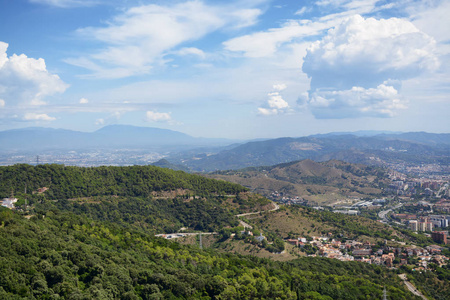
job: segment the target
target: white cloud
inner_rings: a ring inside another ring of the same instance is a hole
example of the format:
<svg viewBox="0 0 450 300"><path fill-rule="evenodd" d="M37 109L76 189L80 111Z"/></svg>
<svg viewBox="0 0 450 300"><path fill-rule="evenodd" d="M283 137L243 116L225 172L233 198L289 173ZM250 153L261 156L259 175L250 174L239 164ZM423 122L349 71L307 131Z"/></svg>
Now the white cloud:
<svg viewBox="0 0 450 300"><path fill-rule="evenodd" d="M44 114L32 113L25 113L23 119L27 121L52 121L56 120L56 118L48 116L49 115L42 113Z"/></svg>
<svg viewBox="0 0 450 300"><path fill-rule="evenodd" d="M435 70L440 65L435 52L435 40L419 30L409 21L395 18L377 20L373 18L366 19L357 15L346 20L341 24L332 29L319 41L313 43L307 50L302 69L311 79L308 103L314 115L319 118L340 118L364 116L387 117L394 116L397 110L405 108L404 101L400 100L397 89L392 86L389 82L395 82L398 87L402 80L416 77L425 72Z"/></svg>
<svg viewBox="0 0 450 300"><path fill-rule="evenodd" d="M311 88L327 87L328 88L347 89L353 86L373 87L388 79L404 79L416 76L424 71L436 69L439 63L435 53L435 43L434 39L420 31L411 23L405 20L394 18L377 20L373 18L366 19L357 15L348 19L340 25L330 30L322 40L315 42L310 46L304 59L303 70L311 79Z"/></svg>
<svg viewBox="0 0 450 300"><path fill-rule="evenodd" d="M366 0L356 1L350 0L330 1L320 1L315 4L321 7L326 7L330 5L346 7L344 11L331 14L327 14L317 19L307 20L309 19L292 20L288 20L278 28L271 28L267 30L249 34L231 39L223 43L225 49L229 51L241 53L246 57L257 58L268 57L276 55L283 46L292 44L294 42L304 42L304 40L316 36L321 35L324 31L337 25L347 18L356 14L364 14L371 13L380 9L376 7L377 0ZM304 7L294 14L301 15L313 9Z"/></svg>
<svg viewBox="0 0 450 300"><path fill-rule="evenodd" d="M4 107L6 103L3 99L0 99L0 107Z"/></svg>
<svg viewBox="0 0 450 300"><path fill-rule="evenodd" d="M254 33L234 38L224 42L223 44L226 50L234 52L242 52L245 57L259 58L271 56L275 54L280 46L296 39L319 34L323 30L327 28L327 26L323 24L314 22L307 20L299 20L301 21L290 20L284 24L279 28L272 28L266 31Z"/></svg>
<svg viewBox="0 0 450 300"><path fill-rule="evenodd" d="M79 101L80 104L85 104L89 103L89 100L85 98L81 98Z"/></svg>
<svg viewBox="0 0 450 300"><path fill-rule="evenodd" d="M295 12L295 15L303 15L308 12L311 12L312 10L312 8L311 7L307 7L305 6L303 7L299 10Z"/></svg>
<svg viewBox="0 0 450 300"><path fill-rule="evenodd" d="M283 99L280 93L280 92L288 87L284 84L276 84L274 85L273 86L273 91L269 93L268 94L268 98L269 97L266 104L264 106L266 107L259 107L258 109L258 113L262 115L274 115L288 112L289 108L289 103Z"/></svg>
<svg viewBox="0 0 450 300"><path fill-rule="evenodd" d="M267 116L270 115L274 115L278 114L278 111L276 109L272 109L264 108L260 107L259 109L258 107L258 113L261 115Z"/></svg>
<svg viewBox="0 0 450 300"><path fill-rule="evenodd" d="M147 111L146 114L146 120L149 121L156 122L160 122L171 121L171 117L170 113L161 113L153 111Z"/></svg>
<svg viewBox="0 0 450 300"><path fill-rule="evenodd" d="M202 50L194 47L185 47L175 52L175 54L182 56L191 55L197 56L201 58L205 58L206 55L205 54Z"/></svg>
<svg viewBox="0 0 450 300"><path fill-rule="evenodd" d="M435 39L439 42L442 43L440 49L443 54L450 54L450 49L449 43L450 41L450 31L447 29L450 28L450 19L448 15L450 11L450 1L437 1L424 1L411 6L407 9L411 14L411 19L415 26Z"/></svg>
<svg viewBox="0 0 450 300"><path fill-rule="evenodd" d="M95 121L95 125L104 125L105 124L105 120L102 118L100 118Z"/></svg>
<svg viewBox="0 0 450 300"><path fill-rule="evenodd" d="M377 87L367 89L360 87L354 87L348 90L330 91L317 91L313 92L308 101L309 107L316 118L340 118L371 117L391 117L395 116L398 110L406 108L406 101L401 99L397 90L393 87L382 84Z"/></svg>
<svg viewBox="0 0 450 300"><path fill-rule="evenodd" d="M19 105L43 105L47 103L44 100L47 96L62 93L67 89L68 85L61 80L58 75L52 74L48 72L44 59L40 58L39 59L29 58L24 54L18 55L14 54L8 58L7 53L8 43L0 42L0 96L8 102L10 106Z"/></svg>
<svg viewBox="0 0 450 300"><path fill-rule="evenodd" d="M161 5L151 4L130 8L110 21L107 27L99 28L91 27L79 29L78 33L82 36L94 39L105 44L104 48L97 52L86 57L67 59L66 62L89 69L95 74L91 76L115 78L148 73L155 63L163 61L164 55L169 54L179 45L183 43L200 39L209 33L227 27L238 28L253 25L261 13L259 9L242 8L238 9L231 5L227 6L218 6L208 5L200 1L188 1L170 5Z"/></svg>
<svg viewBox="0 0 450 300"><path fill-rule="evenodd" d="M274 86L273 84L273 89L276 91L281 91L286 89L287 87L287 85L285 84L275 84Z"/></svg>

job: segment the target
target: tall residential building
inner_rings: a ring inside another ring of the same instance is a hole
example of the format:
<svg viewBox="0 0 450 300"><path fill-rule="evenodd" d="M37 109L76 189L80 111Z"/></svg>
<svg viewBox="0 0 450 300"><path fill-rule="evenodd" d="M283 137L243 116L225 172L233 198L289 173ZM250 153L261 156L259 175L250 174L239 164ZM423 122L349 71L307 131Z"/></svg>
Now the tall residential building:
<svg viewBox="0 0 450 300"><path fill-rule="evenodd" d="M432 237L433 241L438 242L442 242L443 244L447 244L447 232L443 231L435 231L437 232L432 232Z"/></svg>
<svg viewBox="0 0 450 300"><path fill-rule="evenodd" d="M413 231L418 231L418 221L416 220L410 220L408 224L409 225L409 229Z"/></svg>
<svg viewBox="0 0 450 300"><path fill-rule="evenodd" d="M426 226L427 222L418 222L418 231L426 231Z"/></svg>

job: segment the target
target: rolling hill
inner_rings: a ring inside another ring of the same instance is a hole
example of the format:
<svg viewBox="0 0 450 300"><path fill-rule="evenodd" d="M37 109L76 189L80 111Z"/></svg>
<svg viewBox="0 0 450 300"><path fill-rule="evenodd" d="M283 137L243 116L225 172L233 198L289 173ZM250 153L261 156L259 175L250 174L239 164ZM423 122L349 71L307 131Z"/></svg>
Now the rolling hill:
<svg viewBox="0 0 450 300"><path fill-rule="evenodd" d="M246 186L252 190L268 197L274 192L283 193L283 196L293 197L297 196L310 202L328 204L347 198L359 198L379 196L382 192L382 188L387 182L385 171L379 168L358 164L347 163L342 161L332 160L325 162L316 162L308 159L304 160L271 166L261 167L247 168L234 171L217 171L207 175L212 178L220 179Z"/></svg>

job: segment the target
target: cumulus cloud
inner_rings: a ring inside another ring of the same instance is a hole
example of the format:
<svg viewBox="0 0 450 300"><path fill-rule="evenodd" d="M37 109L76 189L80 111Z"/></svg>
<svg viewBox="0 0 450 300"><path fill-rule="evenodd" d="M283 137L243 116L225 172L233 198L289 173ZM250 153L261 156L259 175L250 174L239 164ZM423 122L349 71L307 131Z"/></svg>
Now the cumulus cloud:
<svg viewBox="0 0 450 300"><path fill-rule="evenodd" d="M89 100L85 98L81 98L79 101L80 104L85 104L89 103Z"/></svg>
<svg viewBox="0 0 450 300"><path fill-rule="evenodd" d="M289 103L283 99L280 93L280 92L288 87L284 84L277 84L273 85L273 91L269 93L268 94L268 99L264 106L258 108L258 113L262 115L274 115L282 113L286 113L289 109Z"/></svg>
<svg viewBox="0 0 450 300"><path fill-rule="evenodd" d="M354 87L348 90L344 90L322 91L318 90L312 93L309 99L309 106L314 115L318 118L345 118L362 117L366 116L371 117L393 117L399 109L406 109L406 101L402 99L394 87L382 84L374 88L366 89L362 87Z"/></svg>
<svg viewBox="0 0 450 300"><path fill-rule="evenodd" d="M123 77L148 73L155 63L163 61L164 56L171 53L182 43L197 40L214 31L227 27L240 28L254 24L261 13L260 9L246 8L237 8L233 6L223 6L206 4L201 1L187 1L174 4L160 5L153 4L133 7L111 20L106 27L89 27L78 30L79 35L93 39L105 44L105 47L97 52L86 57L67 59L66 62L89 69L98 77Z"/></svg>
<svg viewBox="0 0 450 300"><path fill-rule="evenodd" d="M4 107L6 103L3 99L0 99L0 107Z"/></svg>
<svg viewBox="0 0 450 300"><path fill-rule="evenodd" d="M56 120L56 118L48 116L47 114L31 113L25 113L23 120L28 121L52 121Z"/></svg>
<svg viewBox="0 0 450 300"><path fill-rule="evenodd" d="M95 121L95 125L104 125L105 124L105 120L102 118L100 118Z"/></svg>
<svg viewBox="0 0 450 300"><path fill-rule="evenodd" d="M10 106L19 105L23 106L30 105L43 105L47 103L44 100L47 96L62 93L67 89L68 85L61 80L58 75L49 73L43 58L36 59L27 57L25 54L18 55L14 54L8 58L7 53L8 43L0 42L0 95Z"/></svg>
<svg viewBox="0 0 450 300"><path fill-rule="evenodd" d="M439 65L435 52L435 41L431 37L420 31L410 21L394 18L377 20L373 18L366 19L357 15L349 18L341 24L332 29L319 41L314 42L307 50L302 69L311 79L309 95L309 104L316 117L323 118L336 118L366 116L366 115L387 117L395 115L395 111L401 108L405 108L405 104L398 95L398 90L386 81L391 80L398 81L415 77L424 72L435 70Z"/></svg>
<svg viewBox="0 0 450 300"><path fill-rule="evenodd" d="M170 113L161 113L153 111L147 111L146 114L146 119L147 121L156 122L164 122L171 121L171 117Z"/></svg>
<svg viewBox="0 0 450 300"><path fill-rule="evenodd" d="M435 70L439 63L434 53L435 43L434 39L419 31L410 21L394 18L377 20L373 18L365 19L358 15L348 19L340 25L330 30L322 40L315 42L308 48L302 69L311 79L311 88L323 87L350 88L354 86L370 87L375 82L379 84L388 78L403 79L414 77L426 70Z"/></svg>
<svg viewBox="0 0 450 300"><path fill-rule="evenodd" d="M357 14L367 14L382 9L376 5L379 0L365 0L361 1L347 0L335 0L319 1L315 3L316 8L325 9L328 13L330 5L338 7L344 8L341 12L330 14L326 14L319 18L310 20L306 19L294 20L288 20L282 24L277 28L271 28L267 30L249 34L231 39L223 43L225 49L232 52L239 53L246 57L257 58L276 56L283 47L298 42L303 43L304 41L320 35L325 31L337 25L350 16ZM312 11L312 7L305 6L294 14L300 16Z"/></svg>

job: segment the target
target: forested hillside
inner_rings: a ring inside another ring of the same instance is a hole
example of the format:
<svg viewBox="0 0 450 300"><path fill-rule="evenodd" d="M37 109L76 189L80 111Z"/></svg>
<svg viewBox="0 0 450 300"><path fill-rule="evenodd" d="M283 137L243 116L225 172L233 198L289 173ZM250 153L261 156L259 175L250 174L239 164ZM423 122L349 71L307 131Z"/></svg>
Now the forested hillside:
<svg viewBox="0 0 450 300"><path fill-rule="evenodd" d="M207 194L235 194L246 190L243 186L222 181L212 180L203 177L153 166L108 167L85 168L52 164L33 166L22 164L12 166L0 167L0 197L10 196L11 192L31 195L40 188L47 186L48 190L44 193L47 199L64 199L105 195L132 196L140 197L150 196L152 192L169 191L180 189L188 190L198 195Z"/></svg>
<svg viewBox="0 0 450 300"><path fill-rule="evenodd" d="M285 263L202 250L151 236L144 231L131 227L118 226L113 223L96 221L79 215L54 209L47 211L45 216L38 214L29 220L3 209L0 214L0 299L94 299L273 299L380 299L385 285L391 299L414 299L413 295L406 291L395 274L382 267L359 263L345 263L333 260L310 258Z"/></svg>
<svg viewBox="0 0 450 300"><path fill-rule="evenodd" d="M7 196L12 190L20 199L17 211L0 207L0 299L262 299L380 299L385 286L391 299L414 299L414 295L408 292L394 272L380 266L352 262L348 263L320 258L308 258L286 262L279 262L247 256L219 252L212 249L201 250L198 246L188 246L156 237L155 233L178 231L183 227L196 231L217 231L238 226L235 214L243 211L262 210L272 204L267 199L247 192L243 186L156 167L122 167L77 168L57 165L43 165L37 166L17 165L0 168L1 196Z"/></svg>

